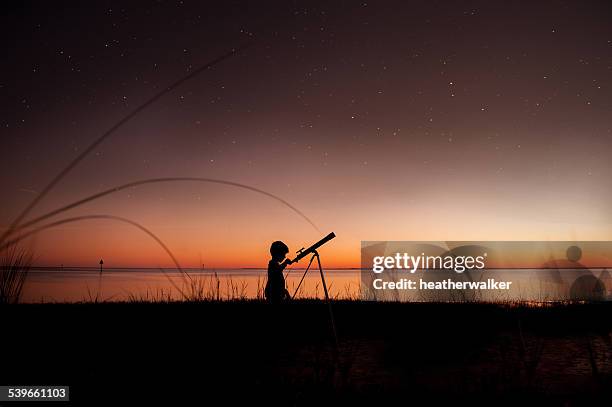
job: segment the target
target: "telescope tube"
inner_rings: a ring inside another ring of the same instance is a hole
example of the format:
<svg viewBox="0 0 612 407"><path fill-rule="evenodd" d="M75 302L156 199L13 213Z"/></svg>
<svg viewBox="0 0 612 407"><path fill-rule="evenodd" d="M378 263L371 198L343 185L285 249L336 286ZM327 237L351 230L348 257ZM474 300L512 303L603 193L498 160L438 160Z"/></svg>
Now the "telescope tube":
<svg viewBox="0 0 612 407"><path fill-rule="evenodd" d="M332 239L336 237L335 233L333 232L332 232L319 241L311 246L307 249L300 251L296 257L292 260L290 261L293 263L297 262L304 257L310 254L315 252L315 250Z"/></svg>

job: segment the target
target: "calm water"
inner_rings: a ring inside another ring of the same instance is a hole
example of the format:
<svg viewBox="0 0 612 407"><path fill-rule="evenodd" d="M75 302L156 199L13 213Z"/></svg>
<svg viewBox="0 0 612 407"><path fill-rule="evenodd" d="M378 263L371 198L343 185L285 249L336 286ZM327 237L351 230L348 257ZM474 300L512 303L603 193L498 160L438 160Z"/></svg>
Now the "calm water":
<svg viewBox="0 0 612 407"><path fill-rule="evenodd" d="M413 280L417 289L412 290L398 289L377 290L367 289L362 290L363 298L406 302L423 301L474 301L491 302L522 301L535 302L577 300L594 301L612 300L612 276L607 269L589 269L585 268L565 269L494 269L472 270L460 273L438 270L420 270L413 274L409 272L391 270L383 274L363 273L362 277L363 287L372 287L374 279L379 278L387 282L396 282L406 280ZM482 288L442 289L419 288L421 280L434 286L449 282L485 284L489 282L502 282L506 284L505 290L493 284Z"/></svg>
<svg viewBox="0 0 612 407"><path fill-rule="evenodd" d="M516 269L487 270L478 272L461 274L430 271L411 275L388 273L377 275L367 272L361 274L360 270L324 270L330 295L335 298L361 298L398 301L453 301L462 300L491 301L540 301L574 299L612 299L612 277L607 270L597 269L556 270ZM266 280L266 269L237 269L207 270L187 269L192 282L187 277L176 270L142 269L107 269L101 273L96 268L65 268L61 269L36 269L29 272L22 297L22 302L72 302L101 300L106 301L182 299L179 290L191 294L194 286L200 298L222 299L262 298ZM397 290L371 291L372 279L381 277L386 281L399 281L404 277L435 282L450 279L456 281L486 281L490 278L500 281L512 281L511 290ZM310 297L323 298L323 290L318 270L309 270L296 297ZM295 269L288 272L286 280L290 294L294 293L305 270Z"/></svg>
<svg viewBox="0 0 612 407"><path fill-rule="evenodd" d="M174 286L178 286L183 292L190 292L191 283L178 270L165 270L165 273L157 269L116 269L104 270L102 274L96 268L65 268L61 269L37 269L29 272L22 296L22 302L68 302L89 301L97 298L107 301L120 301L132 298L145 299L158 299L169 296L174 299L180 299L181 295ZM205 296L225 298L255 298L262 295L266 280L266 269L225 269L217 271L189 269L187 271L197 286ZM358 270L325 270L326 280L331 296L344 298L358 296L360 274ZM297 296L323 297L323 291L318 270L309 270ZM293 294L305 270L293 269L287 276L288 290Z"/></svg>

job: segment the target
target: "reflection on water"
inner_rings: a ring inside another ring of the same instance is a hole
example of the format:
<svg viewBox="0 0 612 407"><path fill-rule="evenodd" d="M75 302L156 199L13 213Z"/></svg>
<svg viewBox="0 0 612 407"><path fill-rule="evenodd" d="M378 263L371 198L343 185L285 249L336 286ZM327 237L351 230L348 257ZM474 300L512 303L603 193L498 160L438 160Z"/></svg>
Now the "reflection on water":
<svg viewBox="0 0 612 407"><path fill-rule="evenodd" d="M463 273L432 271L410 274L391 272L375 275L369 270L350 269L346 270L326 270L325 275L331 297L342 299L362 299L412 302L417 301L478 301L495 302L518 301L599 300L609 300L612 296L612 278L607 269L576 269L560 270L532 269L505 269ZM62 269L35 269L28 274L21 302L59 302L140 300L153 301L182 299L181 294L174 288L173 283L192 299L250 299L263 298L263 292L266 282L266 270L258 269L187 270L192 279L193 284L176 270L143 269L110 269L101 273L96 268L66 268ZM510 290L497 290L468 289L460 290L406 290L398 289L372 290L372 281L376 278L396 282L406 278L417 281L440 282L445 280L481 282L491 279L512 282ZM323 290L318 270L309 270L296 297L323 298ZM293 269L287 276L288 291L293 295L305 270Z"/></svg>
<svg viewBox="0 0 612 407"><path fill-rule="evenodd" d="M165 270L165 274L157 269L117 269L105 270L101 274L97 268L65 268L61 269L34 269L28 274L21 302L60 302L99 301L124 301L132 299L152 300L173 299L182 299L181 294L174 288L170 279L188 295L194 285L201 298L222 299L259 298L263 296L267 272L262 269L226 269L213 271L192 269L187 271L194 281L193 285L176 270ZM359 294L360 270L326 270L325 274L330 296L337 298L357 298ZM309 270L296 297L323 297L323 291L318 270ZM293 294L305 270L294 269L287 276L288 291Z"/></svg>
<svg viewBox="0 0 612 407"><path fill-rule="evenodd" d="M404 270L391 269L381 274L375 274L368 270L362 272L362 295L364 299L409 302L421 301L430 302L526 302L567 301L602 301L612 299L612 277L607 269L575 269L493 269L471 270L460 273L450 270L419 270L414 273Z"/></svg>

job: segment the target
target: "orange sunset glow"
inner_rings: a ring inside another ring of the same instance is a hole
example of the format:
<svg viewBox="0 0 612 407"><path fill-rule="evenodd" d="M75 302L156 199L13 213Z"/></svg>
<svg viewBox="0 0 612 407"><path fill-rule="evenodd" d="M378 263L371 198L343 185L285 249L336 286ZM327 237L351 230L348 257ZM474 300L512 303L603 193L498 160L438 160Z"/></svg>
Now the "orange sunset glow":
<svg viewBox="0 0 612 407"><path fill-rule="evenodd" d="M566 208L564 215L584 221L568 223L555 221L549 213L527 205L519 206L505 218L496 215L504 210L511 211L509 203L490 200L484 209L480 197L463 197L468 203L458 205L461 198L456 196L452 203L435 200L433 206L427 203L404 205L401 200L384 202L355 199L356 204L343 210L343 199L328 199L324 202L297 190L294 200L303 202L300 209L322 229L320 233L290 210L270 199L247 191L233 191L231 187L182 184L173 187L162 200L152 186L112 196L73 211L69 215L114 213L139 222L160 237L172 251L183 267L225 268L240 267L263 267L267 263L269 243L280 238L294 251L312 244L329 231L334 231L339 237L321 249L326 265L334 268L359 267L360 240L485 240L606 240L612 238L606 223L595 222L597 213L589 212L586 207ZM171 259L153 239L132 226L110 220L88 220L47 230L26 241L37 253L37 265L96 266L99 258L104 258L107 267L173 267ZM474 206L475 211L469 212L462 208ZM538 215L547 221L536 221Z"/></svg>
<svg viewBox="0 0 612 407"><path fill-rule="evenodd" d="M609 120L610 100L602 89L612 85L605 62L579 63L585 51L569 47L572 38L594 36L587 51L596 57L609 45L596 39L599 25L574 27L540 36L541 21L524 27L540 40L517 43L514 36L501 33L483 21L458 35L442 20L432 25L391 16L382 19L355 9L357 21L368 22L361 31L343 24L324 30L326 17L304 17L302 28L313 35L296 34L291 27L278 36L266 29L274 13L239 31L221 24L199 26L199 34L174 32L171 43L129 51L125 47L84 46L78 38L46 33L44 49L58 50L41 66L26 54L9 59L27 67L20 82L2 85L2 137L7 143L0 153L3 198L0 225L6 232L15 218L61 171L124 117L129 119L92 148L30 211L23 222L82 198L126 183L160 177L202 177L239 183L271 194L293 205L320 229L271 196L234 186L185 181L145 184L113 193L58 214L29 228L68 217L102 214L124 217L147 228L164 242L183 267L213 268L266 267L270 242L282 239L293 252L334 231L338 237L321 250L326 267L359 267L360 240L612 240L609 144L612 131ZM47 229L20 242L34 253L36 266L96 266L102 257L108 267L174 267L170 257L151 237L131 225L109 220L87 220ZM210 67L172 88L164 88L209 63ZM223 37L224 41L204 45L199 39L210 35ZM133 24L150 27L145 16ZM132 116L148 99L152 102ZM128 26L118 29L127 36Z"/></svg>
<svg viewBox="0 0 612 407"><path fill-rule="evenodd" d="M0 309L2 316L0 402L50 405L289 406L590 406L609 406L612 370L612 0L503 1L499 0L267 0L263 1L217 0L9 0L1 2L0 125Z"/></svg>

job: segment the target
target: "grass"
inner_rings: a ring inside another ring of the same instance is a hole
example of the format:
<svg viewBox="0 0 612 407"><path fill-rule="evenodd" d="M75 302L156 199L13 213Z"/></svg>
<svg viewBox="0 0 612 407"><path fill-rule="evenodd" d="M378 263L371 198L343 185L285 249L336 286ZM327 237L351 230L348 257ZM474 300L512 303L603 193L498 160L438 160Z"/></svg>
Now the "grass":
<svg viewBox="0 0 612 407"><path fill-rule="evenodd" d="M215 272L209 275L198 275L192 274L189 280L184 282L181 288L184 297L179 296L171 290L160 289L154 290L147 289L144 293L136 293L126 292L128 302L148 302L155 303L184 302L215 302L238 301L265 301L265 294L266 277L258 277L256 283L256 290L254 294L248 294L248 283L230 276L222 278ZM330 301L351 301L358 302L362 300L360 289L354 290L351 284L346 284L343 288L336 291L331 283L329 289ZM295 300L318 301L323 300L323 291L319 283L315 283L314 289L311 294L306 293L303 284L298 291ZM291 296L295 292L296 284L290 284L288 290ZM81 302L95 302L90 294Z"/></svg>
<svg viewBox="0 0 612 407"><path fill-rule="evenodd" d="M334 401L336 405L356 405L405 404L413 393L442 402L464 403L474 398L484 405L536 404L575 405L595 404L597 397L607 397L612 380L609 304L570 304L553 307L505 306L471 303L455 304L334 301L334 309L340 341L338 352L334 352L326 305L319 300L298 300L281 307L269 306L255 299L227 301L223 282L207 276L205 284L221 290L219 302L215 291L209 293L210 302L188 303L183 300L157 304L135 298L137 303L26 305L7 307L6 321L20 327L10 339L18 350L26 349L25 339L38 337L53 327L58 318L65 322L62 329L48 340L60 350L46 359L29 352L7 354L6 367L32 380L33 372L43 372L36 379L47 382L61 373L82 394L93 398L108 384L138 376L149 388L152 383L189 391L205 401L209 393L222 394L254 400L272 399L283 405L321 405L320 400ZM83 354L103 360L99 369L87 370L91 360ZM27 324L34 316L42 321L34 326ZM128 360L129 368L117 369Z"/></svg>
<svg viewBox="0 0 612 407"><path fill-rule="evenodd" d="M25 250L15 247L5 248L0 256L0 304L14 304L18 303L22 293L28 272L32 264L32 254Z"/></svg>

